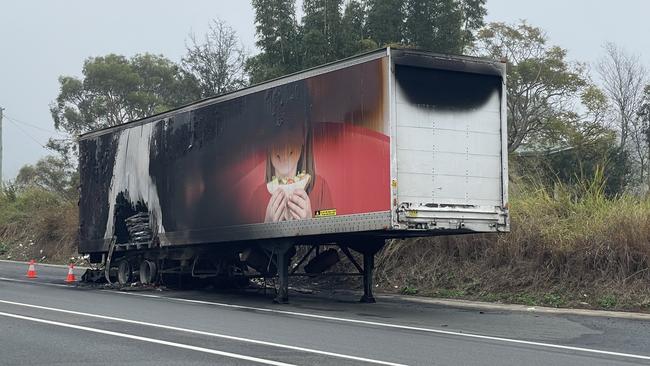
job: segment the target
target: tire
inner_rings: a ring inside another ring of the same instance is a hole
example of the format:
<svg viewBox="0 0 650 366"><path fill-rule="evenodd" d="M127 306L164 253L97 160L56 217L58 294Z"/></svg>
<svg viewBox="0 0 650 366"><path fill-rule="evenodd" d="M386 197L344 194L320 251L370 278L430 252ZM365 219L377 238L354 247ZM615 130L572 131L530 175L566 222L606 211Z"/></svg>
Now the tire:
<svg viewBox="0 0 650 366"><path fill-rule="evenodd" d="M123 286L127 285L131 283L132 275L132 271L131 264L127 261L129 260L121 260L118 266L118 283Z"/></svg>
<svg viewBox="0 0 650 366"><path fill-rule="evenodd" d="M143 260L140 265L139 270L139 280L141 284L151 284L156 282L157 274L157 267L155 262L147 260Z"/></svg>

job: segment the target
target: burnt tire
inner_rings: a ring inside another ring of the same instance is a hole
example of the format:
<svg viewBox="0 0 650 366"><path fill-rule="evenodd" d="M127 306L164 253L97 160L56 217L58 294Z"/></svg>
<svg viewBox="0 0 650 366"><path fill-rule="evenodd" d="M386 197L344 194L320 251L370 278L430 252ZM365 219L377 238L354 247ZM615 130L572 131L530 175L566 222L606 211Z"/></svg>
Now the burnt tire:
<svg viewBox="0 0 650 366"><path fill-rule="evenodd" d="M118 264L118 268L117 275L118 283L123 286L130 284L133 276L132 272L132 268L131 265L128 260L123 260Z"/></svg>
<svg viewBox="0 0 650 366"><path fill-rule="evenodd" d="M148 260L143 260L140 265L139 270L139 280L141 284L152 284L156 282L157 276L157 266L155 262Z"/></svg>

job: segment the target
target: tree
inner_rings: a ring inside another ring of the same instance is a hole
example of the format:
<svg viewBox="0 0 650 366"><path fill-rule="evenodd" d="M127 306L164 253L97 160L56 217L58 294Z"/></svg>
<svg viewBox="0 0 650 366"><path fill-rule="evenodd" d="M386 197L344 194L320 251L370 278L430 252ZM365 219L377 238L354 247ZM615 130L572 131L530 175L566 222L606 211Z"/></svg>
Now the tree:
<svg viewBox="0 0 650 366"><path fill-rule="evenodd" d="M37 187L57 194L68 199L73 199L77 194L78 175L75 169L64 159L60 157L50 156L46 156L33 165L28 164L23 166L19 171L14 183L18 187L22 189L29 187Z"/></svg>
<svg viewBox="0 0 650 366"><path fill-rule="evenodd" d="M203 98L226 93L244 87L247 83L247 75L245 71L245 65L247 54L235 30L219 19L214 19L202 41L197 40L196 34L190 34L190 44L186 44L187 54L181 59L182 70L191 75L197 80L201 95Z"/></svg>
<svg viewBox="0 0 650 366"><path fill-rule="evenodd" d="M56 129L75 136L94 129L118 125L122 123L165 111L197 99L200 95L195 80L184 75L178 66L162 56L147 54L137 55L129 59L121 55L110 54L102 57L91 57L84 62L82 79L70 76L59 76L60 92L55 102L49 105ZM50 139L47 146L69 158L76 150L76 143L71 140L58 140Z"/></svg>
<svg viewBox="0 0 650 366"><path fill-rule="evenodd" d="M485 0L307 0L303 1L304 15L300 24L296 23L294 7L296 0L252 0L255 11L257 43L262 52L248 59L247 68L251 75L251 81L256 83L303 69L388 45L428 49L448 53L462 53L473 43L476 31L483 25L483 19L486 14Z"/></svg>
<svg viewBox="0 0 650 366"><path fill-rule="evenodd" d="M416 47L444 53L461 53L474 42L474 33L484 25L483 19L486 14L485 0L407 0L405 12L404 34L405 42Z"/></svg>
<svg viewBox="0 0 650 366"><path fill-rule="evenodd" d="M366 11L364 5L360 1L352 0L346 4L343 14L342 21L342 48L344 57L350 56L362 52L378 48L376 42L368 38L365 31L366 17Z"/></svg>
<svg viewBox="0 0 650 366"><path fill-rule="evenodd" d="M523 22L517 25L508 25L504 23L491 23L479 32L477 48L480 54L496 59L507 59L507 87L508 97L507 101L508 121L508 151L513 152L525 143L534 147L559 124L567 124L577 120L571 113L573 104L587 84L582 65L569 63L566 59L566 50L556 46L548 46L546 37L542 30Z"/></svg>
<svg viewBox="0 0 650 366"><path fill-rule="evenodd" d="M641 130L641 134L645 140L646 148L646 153L645 160L650 162L650 84L645 86L642 100L638 111L637 112L638 124Z"/></svg>
<svg viewBox="0 0 650 366"><path fill-rule="evenodd" d="M368 37L381 46L393 43L400 43L404 40L403 33L403 24L405 16L405 8L403 0L367 0L367 17L366 30Z"/></svg>
<svg viewBox="0 0 650 366"><path fill-rule="evenodd" d="M302 58L303 68L314 66L339 59L343 57L342 48L342 17L341 12L342 4L342 0L304 0L303 5L304 16L302 20L302 44L308 46L303 48L303 53Z"/></svg>
<svg viewBox="0 0 650 366"><path fill-rule="evenodd" d="M487 14L487 10L485 6L486 0L461 0L459 5L461 14L461 22L462 30L461 43L464 50L472 46L476 39L476 32L485 25L484 18Z"/></svg>
<svg viewBox="0 0 650 366"><path fill-rule="evenodd" d="M639 112L643 108L644 94L644 87L647 82L647 72L636 55L632 55L612 43L606 43L604 47L605 55L598 63L596 67L601 79L605 93L611 102L613 113L613 119L616 123L620 137L619 142L620 149L628 151L635 164L635 169L631 170L632 175L631 179L637 189L647 190L648 182L650 176L649 159L650 150L647 137L647 129Z"/></svg>
<svg viewBox="0 0 650 366"><path fill-rule="evenodd" d="M616 110L620 131L620 144L623 148L628 141L630 125L637 118L636 114L640 106L643 96L643 87L646 77L646 70L640 62L638 57L629 54L612 43L607 43L604 45L605 55L597 64L597 69L603 83L603 87L608 96L612 101Z"/></svg>
<svg viewBox="0 0 650 366"><path fill-rule="evenodd" d="M637 113L638 117L643 125L646 136L647 141L650 146L650 84L645 86L644 91L643 99L641 105Z"/></svg>
<svg viewBox="0 0 650 366"><path fill-rule="evenodd" d="M295 0L253 0L252 4L255 11L256 34L257 38L256 45L262 50L259 54L248 59L246 67L251 77L251 82L256 83L291 73L301 69L299 30L295 14Z"/></svg>
<svg viewBox="0 0 650 366"><path fill-rule="evenodd" d="M627 152L618 149L616 131L608 127L609 109L609 102L602 90L591 84L582 91L580 98L582 112L569 111L560 119L550 121L542 140L538 145L547 148L539 150L532 150L514 154L512 161L514 169L521 175L539 178L550 186L560 182L572 185L579 185L594 181L593 178L602 174L604 192L609 196L621 193L626 188L630 163Z"/></svg>

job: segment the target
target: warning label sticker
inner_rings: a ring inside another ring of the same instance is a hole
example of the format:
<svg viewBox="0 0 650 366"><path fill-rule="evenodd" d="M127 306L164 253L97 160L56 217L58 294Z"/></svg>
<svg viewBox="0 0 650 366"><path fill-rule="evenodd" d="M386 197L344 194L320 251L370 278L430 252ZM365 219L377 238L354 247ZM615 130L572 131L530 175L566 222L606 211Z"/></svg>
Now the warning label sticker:
<svg viewBox="0 0 650 366"><path fill-rule="evenodd" d="M323 217L336 216L336 209L327 209L325 210L319 210L315 211L315 217Z"/></svg>

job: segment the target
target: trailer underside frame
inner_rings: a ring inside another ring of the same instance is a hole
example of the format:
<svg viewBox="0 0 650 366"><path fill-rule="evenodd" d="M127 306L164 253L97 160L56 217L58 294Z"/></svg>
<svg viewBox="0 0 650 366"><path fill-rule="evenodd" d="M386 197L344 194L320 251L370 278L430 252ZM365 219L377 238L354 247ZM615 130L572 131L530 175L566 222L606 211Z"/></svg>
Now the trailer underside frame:
<svg viewBox="0 0 650 366"><path fill-rule="evenodd" d="M216 246L186 246L177 248L136 246L127 244L118 245L113 241L107 253L100 256L101 260L83 276L85 280L91 282L105 281L111 284L126 286L136 283L149 285L154 284L161 284L164 275L188 276L192 278L207 279L214 277L224 278L230 276L234 279L276 279L274 288L276 292L273 301L277 303L289 303L289 277L361 277L363 292L360 302L374 303L373 285L374 263L375 255L385 244L386 236L352 236L353 240L328 241L324 239L314 244L297 243L295 238L267 240L255 243L235 244L224 251L232 255L226 259L231 260L230 266L234 265L242 270L235 273L222 270L226 267L217 266L207 270L197 270L197 264L203 262L222 262L214 260L225 250L223 244ZM265 269L245 261L232 263L248 250L254 250L263 255ZM328 271L332 266L339 262L339 256L348 260L341 271ZM321 259L326 257L324 249L328 249L331 253L336 253L336 260L332 263L326 263ZM308 267L314 263L322 268L309 271ZM302 249L300 253L296 253L298 248Z"/></svg>

